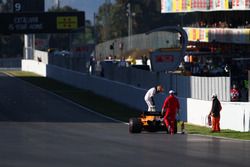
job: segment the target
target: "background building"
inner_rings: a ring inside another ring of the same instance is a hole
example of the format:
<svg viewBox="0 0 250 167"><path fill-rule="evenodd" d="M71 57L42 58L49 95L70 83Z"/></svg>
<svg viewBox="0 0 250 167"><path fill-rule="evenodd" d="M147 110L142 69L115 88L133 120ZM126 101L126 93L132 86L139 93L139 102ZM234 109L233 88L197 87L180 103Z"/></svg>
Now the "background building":
<svg viewBox="0 0 250 167"><path fill-rule="evenodd" d="M180 15L182 21L181 23L188 35L190 47L193 47L196 52L197 61L203 61L203 63L210 63L211 66L219 66L222 68L229 67L229 74L232 78L231 83L238 85L239 88L248 87L248 81L247 72L250 68L250 0L174 0L161 0L161 13L164 14L175 13Z"/></svg>

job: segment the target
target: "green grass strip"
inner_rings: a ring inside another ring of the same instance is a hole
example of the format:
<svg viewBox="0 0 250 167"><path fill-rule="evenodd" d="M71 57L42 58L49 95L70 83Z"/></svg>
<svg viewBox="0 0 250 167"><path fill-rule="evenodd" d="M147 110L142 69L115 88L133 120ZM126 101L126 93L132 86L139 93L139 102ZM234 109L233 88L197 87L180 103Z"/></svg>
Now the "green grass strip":
<svg viewBox="0 0 250 167"><path fill-rule="evenodd" d="M37 75L37 74L29 72L15 71L8 71L4 73L6 73L21 79L47 90L71 100L81 105L98 112L113 118L126 122L128 122L129 117L133 117L138 116L139 111L124 105L116 102L111 99L110 99L100 96L97 95L92 92L70 86L61 82L56 81L56 80Z"/></svg>
<svg viewBox="0 0 250 167"><path fill-rule="evenodd" d="M18 78L22 79L35 85L50 91L54 93L69 99L77 103L95 111L113 118L126 122L128 122L129 118L134 117L138 117L140 112L140 111L132 108L120 103L118 103L110 99L97 95L92 92L73 87L63 83L56 81L56 80L40 76L34 73L29 72L17 71L3 71L3 73L9 74ZM250 132L241 132L229 130L223 130L219 133L212 133L211 128L189 124L185 124L185 131L189 134L198 134L203 135L216 136L230 138L248 140L250 140Z"/></svg>
<svg viewBox="0 0 250 167"><path fill-rule="evenodd" d="M235 139L250 140L250 132L240 132L226 129L221 130L221 132L216 132L212 133L211 130L211 128L200 126L189 124L188 125L187 123L186 128L189 134L198 134L202 135L215 136L229 138Z"/></svg>

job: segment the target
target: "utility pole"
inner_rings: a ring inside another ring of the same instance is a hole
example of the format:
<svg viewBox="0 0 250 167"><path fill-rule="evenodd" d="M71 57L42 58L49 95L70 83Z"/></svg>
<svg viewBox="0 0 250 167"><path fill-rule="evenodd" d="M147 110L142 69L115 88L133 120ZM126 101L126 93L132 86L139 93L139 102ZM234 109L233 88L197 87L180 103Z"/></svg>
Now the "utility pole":
<svg viewBox="0 0 250 167"><path fill-rule="evenodd" d="M54 5L58 10L60 7L60 0L54 0Z"/></svg>
<svg viewBox="0 0 250 167"><path fill-rule="evenodd" d="M94 56L96 59L96 52L97 38L97 16L95 12L94 13L93 23L94 25Z"/></svg>
<svg viewBox="0 0 250 167"><path fill-rule="evenodd" d="M131 49L131 42L132 28L132 21L131 8L131 4L129 3L127 4L127 8L128 22L128 49Z"/></svg>
<svg viewBox="0 0 250 167"><path fill-rule="evenodd" d="M132 45L131 37L133 34L133 26L132 28L133 24L133 20L132 20L135 15L135 13L131 11L131 3L128 3L127 5L127 9L128 23L128 49L132 49L133 46Z"/></svg>

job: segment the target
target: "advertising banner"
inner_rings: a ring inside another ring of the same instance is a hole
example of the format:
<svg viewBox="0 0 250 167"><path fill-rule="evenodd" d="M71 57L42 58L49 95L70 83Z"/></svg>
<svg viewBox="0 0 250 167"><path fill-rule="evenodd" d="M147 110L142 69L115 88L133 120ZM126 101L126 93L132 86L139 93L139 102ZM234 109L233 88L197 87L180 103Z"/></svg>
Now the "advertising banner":
<svg viewBox="0 0 250 167"><path fill-rule="evenodd" d="M186 27L184 28L187 33L188 37L188 41L193 41L208 42L212 42L214 41L224 43L231 43L246 44L250 44L250 28L246 29L239 29L221 28L188 28Z"/></svg>
<svg viewBox="0 0 250 167"><path fill-rule="evenodd" d="M172 12L172 0L161 0L161 13L165 13Z"/></svg>
<svg viewBox="0 0 250 167"><path fill-rule="evenodd" d="M246 9L250 9L250 0L245 0L245 7Z"/></svg>
<svg viewBox="0 0 250 167"><path fill-rule="evenodd" d="M216 10L225 10L226 8L225 3L227 2L223 0L214 0L215 3L214 4L213 9Z"/></svg>
<svg viewBox="0 0 250 167"><path fill-rule="evenodd" d="M250 0L161 0L161 13L181 12L186 12L205 11L216 11L221 10L219 11L230 10L250 10Z"/></svg>
<svg viewBox="0 0 250 167"><path fill-rule="evenodd" d="M232 0L232 9L245 9L245 0Z"/></svg>

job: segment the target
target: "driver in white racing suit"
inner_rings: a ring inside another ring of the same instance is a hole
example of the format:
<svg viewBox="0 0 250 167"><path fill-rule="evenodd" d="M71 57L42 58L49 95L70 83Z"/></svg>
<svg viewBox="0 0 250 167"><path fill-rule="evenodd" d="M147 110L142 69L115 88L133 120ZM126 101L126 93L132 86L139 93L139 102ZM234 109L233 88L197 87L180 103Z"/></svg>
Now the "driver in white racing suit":
<svg viewBox="0 0 250 167"><path fill-rule="evenodd" d="M144 99L148 107L148 111L153 112L155 112L155 107L154 96L158 93L160 93L164 91L163 87L161 85L157 85L157 86L150 88L145 95Z"/></svg>

